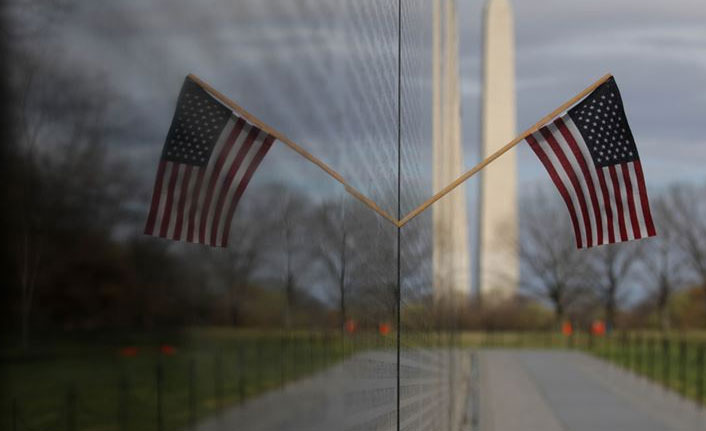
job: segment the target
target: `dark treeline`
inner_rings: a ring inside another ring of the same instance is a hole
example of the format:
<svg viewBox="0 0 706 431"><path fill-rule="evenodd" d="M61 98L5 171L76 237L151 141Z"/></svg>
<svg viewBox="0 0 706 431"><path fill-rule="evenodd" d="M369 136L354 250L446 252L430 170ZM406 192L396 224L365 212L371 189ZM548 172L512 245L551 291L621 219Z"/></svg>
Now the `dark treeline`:
<svg viewBox="0 0 706 431"><path fill-rule="evenodd" d="M3 209L10 206L9 194L11 173L14 165L13 139L10 115L10 101L11 94L9 82L3 79L0 83L0 106L0 154L0 205ZM11 315L6 307L10 303L11 293L6 281L2 283L4 288L0 289L0 303L5 305L0 308L0 324L4 327L8 327L11 323ZM0 17L0 54L9 53L9 38L5 31L8 27L6 14L2 13ZM12 253L8 247L1 247L0 252L0 271L5 275L11 271L10 261ZM0 212L0 228L3 238L7 238L11 231L10 218L5 210ZM9 65L5 60L0 65L0 75L7 76Z"/></svg>
<svg viewBox="0 0 706 431"><path fill-rule="evenodd" d="M127 111L126 104L101 75L87 76L55 55L29 44L19 44L5 55L12 66L3 84L7 86L3 153L4 253L1 277L6 298L3 328L27 348L33 333L67 330L137 329L142 330L216 324L261 327L341 327L348 317L372 326L392 321L396 309L394 229L345 193L322 200L290 186L274 183L250 187L235 216L229 249L213 249L199 245L178 243L145 236L141 233L151 186L135 167L138 157L121 149L134 140L146 143ZM406 241L416 241L417 233L409 234ZM423 287L406 289L410 296ZM425 298L426 293L413 294L416 299Z"/></svg>

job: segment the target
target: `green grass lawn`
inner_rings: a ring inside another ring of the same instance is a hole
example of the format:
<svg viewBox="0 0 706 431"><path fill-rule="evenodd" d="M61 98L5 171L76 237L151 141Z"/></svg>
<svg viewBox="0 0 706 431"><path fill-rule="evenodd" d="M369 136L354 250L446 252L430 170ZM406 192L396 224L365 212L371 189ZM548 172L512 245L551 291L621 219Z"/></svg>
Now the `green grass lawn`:
<svg viewBox="0 0 706 431"><path fill-rule="evenodd" d="M266 391L276 389L289 382L330 366L357 351L372 349L395 349L395 331L383 336L372 331L342 338L338 332L274 331L251 331L215 328L184 331L177 334L112 334L66 337L38 342L28 356L10 351L2 351L1 376L2 380L0 430L39 431L51 430L82 431L119 430L142 431L188 429L190 424ZM437 333L402 334L402 349L441 348L451 344L462 347L562 348L586 351L667 386L702 403L706 393L704 360L705 333L676 334L665 337L657 333L644 332L629 335L615 334L609 337L591 337L580 333L567 338L559 333L537 332L463 332L450 337Z"/></svg>
<svg viewBox="0 0 706 431"><path fill-rule="evenodd" d="M2 371L3 390L0 429L16 430L168 430L183 429L200 418L217 413L221 409L333 364L356 349L379 340L350 339L343 344L337 333L292 332L287 335L277 331L264 332L213 329L209 330L195 330L164 336L145 335L88 337L49 342L30 356L7 353L3 356ZM161 346L169 346L164 353Z"/></svg>

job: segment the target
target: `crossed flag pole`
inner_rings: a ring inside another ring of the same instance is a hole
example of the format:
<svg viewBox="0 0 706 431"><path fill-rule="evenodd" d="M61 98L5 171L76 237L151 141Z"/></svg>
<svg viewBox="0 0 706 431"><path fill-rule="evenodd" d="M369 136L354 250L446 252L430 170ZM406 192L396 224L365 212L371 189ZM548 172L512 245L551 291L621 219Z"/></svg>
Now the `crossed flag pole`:
<svg viewBox="0 0 706 431"><path fill-rule="evenodd" d="M215 246L226 246L232 217L238 202L263 157L277 139L343 185L346 191L399 229L525 139L547 170L569 210L579 248L648 237L656 234L650 213L642 170L632 134L627 123L618 88L611 74L605 75L548 114L504 146L469 170L400 219L393 217L368 197L351 185L336 171L283 134L260 120L197 76L189 73L182 88L159 166L145 234Z"/></svg>
<svg viewBox="0 0 706 431"><path fill-rule="evenodd" d="M324 171L330 176L343 185L345 190L388 221L398 227L402 227L439 200L521 142L548 122L583 98L612 77L611 73L605 75L544 117L503 147L464 173L451 183L399 220L393 217L381 208L373 201L347 182L341 175L325 163L295 143L285 135L266 124L214 88L210 85L193 74L189 74L188 77L229 107L257 126L271 135Z"/></svg>

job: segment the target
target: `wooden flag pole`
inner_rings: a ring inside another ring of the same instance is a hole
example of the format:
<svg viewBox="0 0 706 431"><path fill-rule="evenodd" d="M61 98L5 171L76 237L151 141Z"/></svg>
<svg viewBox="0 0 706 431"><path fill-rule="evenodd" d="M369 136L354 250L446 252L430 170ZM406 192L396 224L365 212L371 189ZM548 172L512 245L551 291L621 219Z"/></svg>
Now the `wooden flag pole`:
<svg viewBox="0 0 706 431"><path fill-rule="evenodd" d="M606 74L598 80L588 87L547 115L510 142L485 159L474 167L463 174L408 214L398 222L398 226L402 227L433 204L494 161L522 141L528 136L538 130L551 120L592 92L613 76L610 74Z"/></svg>
<svg viewBox="0 0 706 431"><path fill-rule="evenodd" d="M551 120L586 96L613 76L611 74L607 74L548 114L517 137L449 184L400 220L397 220L383 210L373 201L352 186L337 172L323 162L282 134L266 124L208 84L193 74L188 74L189 78L260 129L268 133L311 162L316 165L344 186L345 190L374 211L398 227L402 227L437 201L452 191L461 184L486 167L527 137L538 130Z"/></svg>
<svg viewBox="0 0 706 431"><path fill-rule="evenodd" d="M355 197L374 211L398 227L398 220L394 218L382 209L374 202L345 181L341 175L323 162L301 147L284 135L266 124L224 95L210 85L193 74L189 74L187 77L193 81L251 123L271 135L302 156L320 168L344 186L346 191Z"/></svg>

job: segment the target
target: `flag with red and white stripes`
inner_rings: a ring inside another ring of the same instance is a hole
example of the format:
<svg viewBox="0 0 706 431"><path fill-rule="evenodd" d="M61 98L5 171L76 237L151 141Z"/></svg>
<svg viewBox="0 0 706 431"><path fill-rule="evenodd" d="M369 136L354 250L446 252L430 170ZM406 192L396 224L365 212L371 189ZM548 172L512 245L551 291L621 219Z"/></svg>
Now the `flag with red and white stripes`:
<svg viewBox="0 0 706 431"><path fill-rule="evenodd" d="M231 221L236 207L255 171L274 141L274 137L249 123L190 79L186 78L180 93L175 113L163 149L157 172L151 205L145 229L145 234L171 239L224 247L228 244Z"/></svg>
<svg viewBox="0 0 706 431"><path fill-rule="evenodd" d="M649 237L656 235L655 227L652 219L642 168L633 136L626 119L620 94L615 81L612 77L565 114L527 137L527 141L546 169L568 208L574 230L578 248L582 248Z"/></svg>

